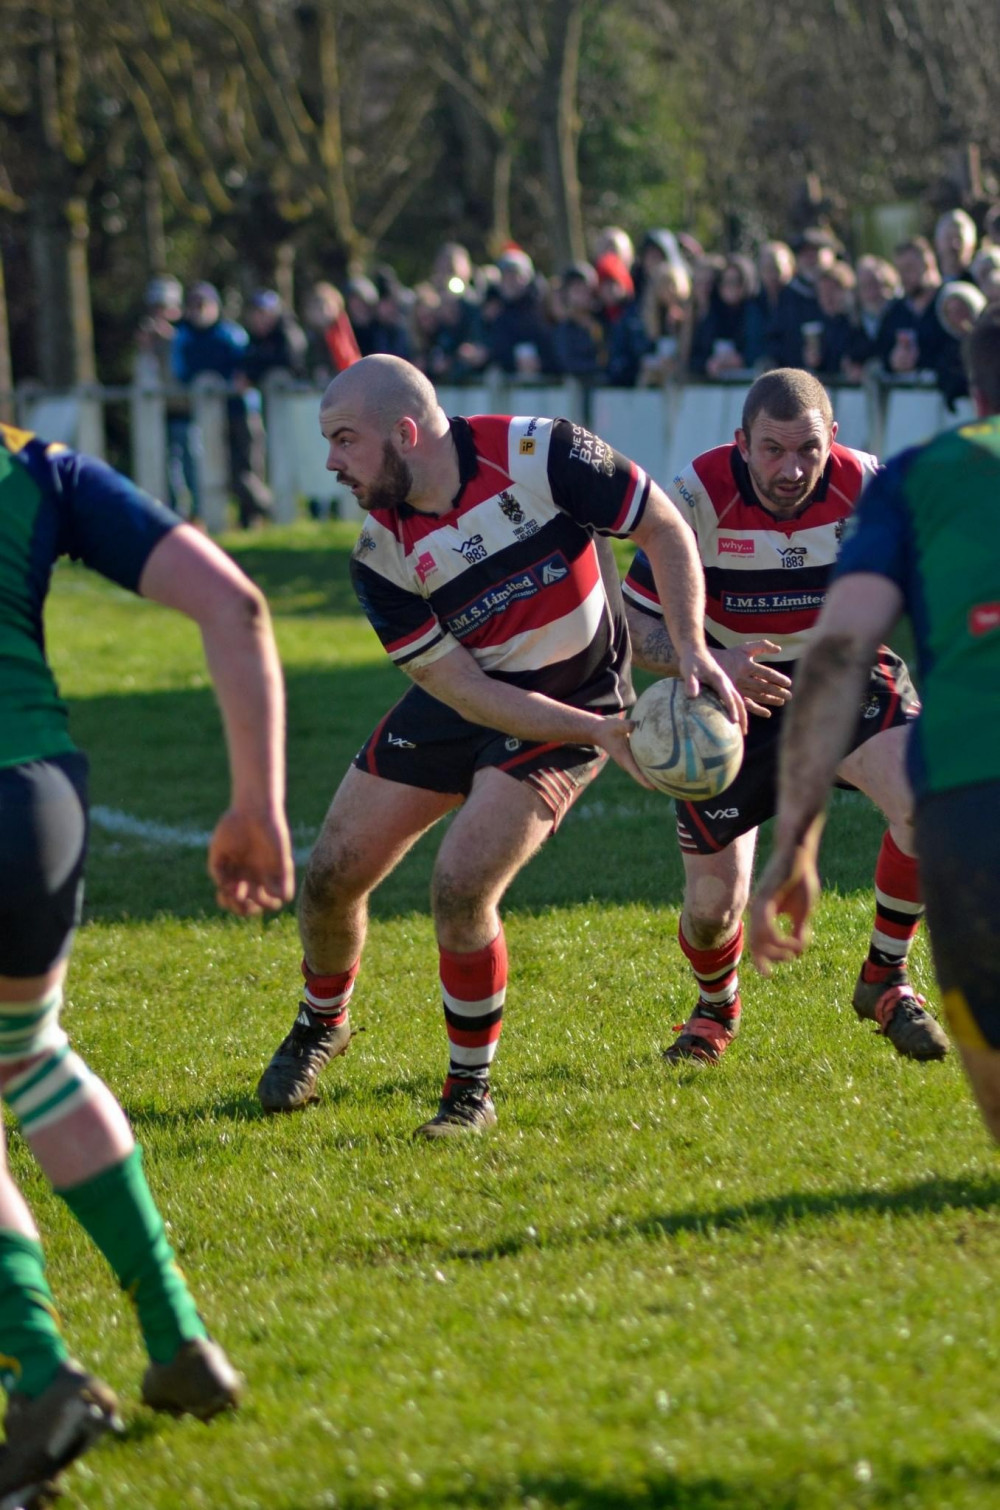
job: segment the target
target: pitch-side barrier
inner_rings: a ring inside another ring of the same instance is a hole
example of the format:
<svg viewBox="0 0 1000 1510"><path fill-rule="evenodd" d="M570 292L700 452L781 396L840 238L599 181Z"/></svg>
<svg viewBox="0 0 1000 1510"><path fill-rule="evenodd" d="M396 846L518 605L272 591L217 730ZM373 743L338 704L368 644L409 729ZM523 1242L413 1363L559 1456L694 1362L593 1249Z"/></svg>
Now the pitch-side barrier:
<svg viewBox="0 0 1000 1510"><path fill-rule="evenodd" d="M521 384L493 372L479 385L438 388L445 412L560 415L590 428L662 482L668 481L696 455L730 438L738 427L752 373L724 383L671 383L656 389L587 388L577 382ZM230 523L226 400L231 390L210 373L198 379L188 388L90 386L56 394L27 385L15 392L17 423L24 428L97 455L106 454L107 410L112 404L127 411L132 477L153 496L167 497L167 414L185 403L190 413L190 450L196 474L201 516L211 532L220 532ZM263 395L269 478L276 522L297 518L307 500L343 518L358 517L356 501L325 468L326 449L317 425L320 390L276 372L266 382ZM861 386L830 386L842 443L886 457L972 415L971 405L965 400L951 413L935 387L868 380Z"/></svg>

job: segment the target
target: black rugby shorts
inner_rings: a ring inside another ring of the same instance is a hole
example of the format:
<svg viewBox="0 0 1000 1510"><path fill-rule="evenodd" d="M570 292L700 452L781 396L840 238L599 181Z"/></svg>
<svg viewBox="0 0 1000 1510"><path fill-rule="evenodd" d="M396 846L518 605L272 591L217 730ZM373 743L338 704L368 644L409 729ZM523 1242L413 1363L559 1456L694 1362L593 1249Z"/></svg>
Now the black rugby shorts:
<svg viewBox="0 0 1000 1510"><path fill-rule="evenodd" d="M778 747L785 714L788 703L767 719L750 714L743 762L734 783L717 798L676 804L678 842L683 853L717 853L740 836L774 816L777 804ZM915 718L920 706L905 663L894 653L883 649L871 675L868 691L861 705L848 754L885 729L905 724ZM837 781L838 786L853 791L849 783Z"/></svg>
<svg viewBox="0 0 1000 1510"><path fill-rule="evenodd" d="M551 810L555 827L583 789L593 780L607 761L607 755L593 746L525 741L473 723L414 685L380 722L352 762L359 769L388 780L432 791L467 796L477 771L494 767L531 786Z"/></svg>
<svg viewBox="0 0 1000 1510"><path fill-rule="evenodd" d="M916 845L935 968L951 1033L964 1047L1000 1049L1000 952L997 947L997 911L1000 892L1000 783L999 779L925 797L918 804L915 821Z"/></svg>
<svg viewBox="0 0 1000 1510"><path fill-rule="evenodd" d="M0 769L0 974L20 978L44 974L68 954L82 909L84 865L87 841L87 761L77 752Z"/></svg>

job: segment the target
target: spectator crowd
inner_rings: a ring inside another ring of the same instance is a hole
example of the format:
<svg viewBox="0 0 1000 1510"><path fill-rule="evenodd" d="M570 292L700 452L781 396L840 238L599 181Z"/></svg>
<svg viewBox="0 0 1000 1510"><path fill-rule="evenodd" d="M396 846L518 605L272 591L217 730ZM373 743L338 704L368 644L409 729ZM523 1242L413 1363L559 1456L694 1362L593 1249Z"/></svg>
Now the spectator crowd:
<svg viewBox="0 0 1000 1510"><path fill-rule="evenodd" d="M343 283L318 282L307 292L300 322L273 289L257 290L245 304L242 323L226 318L219 291L201 281L185 290L169 275L152 279L137 339L138 359L150 379L182 391L167 404L171 502L186 495L185 513L198 514L185 386L207 371L228 382L231 484L244 527L267 515L260 391L267 374L277 369L320 385L362 356L384 352L408 359L438 384L472 383L492 368L520 381L573 378L590 385L653 386L680 379L719 381L747 378L772 366L805 366L826 382L860 383L869 371L889 382L937 384L950 406L966 393L960 341L987 303L1000 302L1000 204L986 212L981 227L960 207L939 216L932 240L917 235L898 244L892 260L870 254L851 262L836 235L824 226L808 227L791 241L765 241L755 255L707 253L691 236L653 228L635 246L625 230L608 226L596 237L590 261L574 262L554 277L542 277L527 250L511 242L489 266L475 266L466 247L451 241L440 247L427 279L407 288L389 265Z"/></svg>

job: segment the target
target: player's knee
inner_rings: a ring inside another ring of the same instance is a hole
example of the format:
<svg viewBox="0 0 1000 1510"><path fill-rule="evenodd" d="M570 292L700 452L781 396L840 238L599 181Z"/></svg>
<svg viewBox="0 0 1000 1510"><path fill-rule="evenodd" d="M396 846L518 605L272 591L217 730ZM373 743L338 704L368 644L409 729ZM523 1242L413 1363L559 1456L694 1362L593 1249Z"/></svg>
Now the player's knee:
<svg viewBox="0 0 1000 1510"><path fill-rule="evenodd" d="M327 915L356 898L365 894L369 888L361 856L345 847L329 846L314 850L307 864L302 887L302 906Z"/></svg>
<svg viewBox="0 0 1000 1510"><path fill-rule="evenodd" d="M737 929L741 914L737 913L732 916L707 916L685 911L682 922L684 936L692 947L699 950L707 950L718 947L729 940Z"/></svg>
<svg viewBox="0 0 1000 1510"><path fill-rule="evenodd" d="M0 1002L0 1084L5 1086L13 1077L18 1076L25 1062L62 1049L68 1041L59 1021L62 998L62 987L58 985L32 1001Z"/></svg>
<svg viewBox="0 0 1000 1510"><path fill-rule="evenodd" d="M100 1084L79 1056L72 1052L58 1018L63 992L57 987L33 1002L0 1002L0 1084L4 1100L18 1121L26 1138L54 1125L73 1113L95 1093Z"/></svg>
<svg viewBox="0 0 1000 1510"><path fill-rule="evenodd" d="M689 943L696 949L712 949L729 940L739 927L747 902L747 896L722 895L718 888L702 888L686 898L682 916L683 932Z"/></svg>
<svg viewBox="0 0 1000 1510"><path fill-rule="evenodd" d="M488 890L473 878L439 866L434 873L431 890L432 913L438 927L462 927L473 923L481 917L490 904L490 896Z"/></svg>

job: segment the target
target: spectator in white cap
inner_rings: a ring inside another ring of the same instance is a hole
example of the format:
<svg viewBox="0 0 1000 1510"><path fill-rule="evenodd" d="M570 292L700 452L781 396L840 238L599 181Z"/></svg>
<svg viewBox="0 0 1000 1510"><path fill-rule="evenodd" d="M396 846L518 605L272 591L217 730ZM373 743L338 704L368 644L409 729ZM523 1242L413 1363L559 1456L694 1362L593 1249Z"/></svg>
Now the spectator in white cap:
<svg viewBox="0 0 1000 1510"><path fill-rule="evenodd" d="M942 283L936 297L935 307L938 320L944 333L935 364L938 386L953 410L956 399L969 396L969 387L962 351L962 342L974 326L987 303L985 295L973 282L961 280Z"/></svg>

